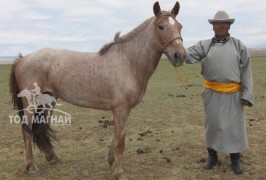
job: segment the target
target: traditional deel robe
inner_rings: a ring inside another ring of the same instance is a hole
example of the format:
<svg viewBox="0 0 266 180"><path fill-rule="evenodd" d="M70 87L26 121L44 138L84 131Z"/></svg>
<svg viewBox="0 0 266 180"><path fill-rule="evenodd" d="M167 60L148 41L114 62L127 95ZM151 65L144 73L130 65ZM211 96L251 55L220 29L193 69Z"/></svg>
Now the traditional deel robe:
<svg viewBox="0 0 266 180"><path fill-rule="evenodd" d="M187 49L188 58L186 59L186 63L190 64L192 63L201 62L202 67L201 72L205 80L222 83L240 83L241 89L238 91L231 93L223 93L207 88L203 92L202 97L204 104L206 116L205 124L206 134L206 141L207 147L223 153L238 153L248 148L248 144L246 130L246 122L243 108L241 104L241 99L246 100L252 104L254 103L253 90L253 85L251 67L250 57L247 49L239 39L229 36L222 42L214 38L200 41L193 46Z"/></svg>

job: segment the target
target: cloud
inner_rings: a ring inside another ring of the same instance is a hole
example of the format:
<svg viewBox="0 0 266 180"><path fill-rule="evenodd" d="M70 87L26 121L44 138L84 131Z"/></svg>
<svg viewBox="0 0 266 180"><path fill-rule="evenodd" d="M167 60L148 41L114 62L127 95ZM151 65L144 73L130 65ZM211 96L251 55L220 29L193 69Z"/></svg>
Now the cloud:
<svg viewBox="0 0 266 180"><path fill-rule="evenodd" d="M16 55L18 51L26 54L42 47L51 47L66 48L83 51L97 51L104 44L112 40L115 33L120 30L124 34L128 32L141 23L153 15L153 7L154 0L136 0L132 1L116 0L50 0L27 1L23 0L0 0L0 6L3 7L0 12L0 51L1 55ZM185 46L190 46L202 39L211 38L213 35L212 27L207 20L213 17L218 10L225 10L229 13L231 17L236 19L230 30L230 34L240 39L249 47L255 47L266 46L266 39L265 35L266 29L265 21L266 17L262 4L262 0L246 1L248 0L226 0L222 1L204 0L200 1L196 0L179 0L181 7L179 14L177 18L183 25L182 34ZM171 10L175 3L175 1L166 0L168 1L159 1L162 10Z"/></svg>

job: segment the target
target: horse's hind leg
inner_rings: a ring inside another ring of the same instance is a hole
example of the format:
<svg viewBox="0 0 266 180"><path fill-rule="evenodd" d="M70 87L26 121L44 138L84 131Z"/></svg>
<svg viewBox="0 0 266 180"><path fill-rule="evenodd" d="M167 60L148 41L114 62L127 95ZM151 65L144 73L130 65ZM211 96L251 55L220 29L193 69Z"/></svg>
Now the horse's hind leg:
<svg viewBox="0 0 266 180"><path fill-rule="evenodd" d="M121 165L123 157L123 153L125 148L125 142L126 124L127 118L130 110L126 108L119 108L113 111L114 122L114 126L112 143L110 147L110 150L108 160L109 165L113 168L115 177L119 177L123 172L122 165Z"/></svg>
<svg viewBox="0 0 266 180"><path fill-rule="evenodd" d="M37 165L35 163L32 150L32 134L29 134L31 133L26 131L29 131L31 129L32 125L32 118L33 114L30 113L26 110L24 110L24 117L26 117L27 118L23 120L25 121L26 119L28 124L27 126L23 126L22 131L25 148L25 153L26 169L27 173L31 176L37 175L39 171ZM28 130L25 128L29 128Z"/></svg>

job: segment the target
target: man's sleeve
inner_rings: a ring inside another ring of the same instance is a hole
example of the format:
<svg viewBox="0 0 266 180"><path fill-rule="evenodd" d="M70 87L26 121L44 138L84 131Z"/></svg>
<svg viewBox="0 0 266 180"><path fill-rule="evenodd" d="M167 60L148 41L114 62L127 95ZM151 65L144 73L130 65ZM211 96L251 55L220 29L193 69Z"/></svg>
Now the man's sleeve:
<svg viewBox="0 0 266 180"><path fill-rule="evenodd" d="M242 97L242 99L243 99L249 102L251 105L252 106L254 102L253 89L253 82L251 64L251 59L248 51L246 47L243 45L241 48L241 58L240 62L241 78Z"/></svg>

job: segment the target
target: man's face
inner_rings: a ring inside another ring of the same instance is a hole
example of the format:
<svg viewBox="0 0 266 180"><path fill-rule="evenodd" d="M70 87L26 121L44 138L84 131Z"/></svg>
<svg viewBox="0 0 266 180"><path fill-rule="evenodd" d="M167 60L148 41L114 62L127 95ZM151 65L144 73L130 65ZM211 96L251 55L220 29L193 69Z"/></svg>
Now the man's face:
<svg viewBox="0 0 266 180"><path fill-rule="evenodd" d="M218 38L225 38L228 34L230 28L230 24L226 22L215 22L217 23L213 23L213 29L215 33L215 36Z"/></svg>

